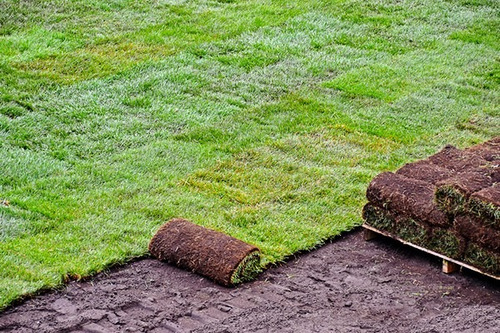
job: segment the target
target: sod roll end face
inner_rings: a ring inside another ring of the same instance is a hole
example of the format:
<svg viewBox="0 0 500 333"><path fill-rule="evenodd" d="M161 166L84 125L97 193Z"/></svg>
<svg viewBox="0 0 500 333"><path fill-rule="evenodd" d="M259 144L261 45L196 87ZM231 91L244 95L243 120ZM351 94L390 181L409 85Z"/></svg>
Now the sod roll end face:
<svg viewBox="0 0 500 333"><path fill-rule="evenodd" d="M473 194L470 199L468 204L468 208L471 214L478 216L482 218L497 229L500 229L500 182L491 187L486 188Z"/></svg>
<svg viewBox="0 0 500 333"><path fill-rule="evenodd" d="M149 250L152 255L162 260L207 277L224 286L230 286L254 279L261 272L260 256L259 248L219 232L202 227L180 218L171 220L162 226L153 237L149 245Z"/></svg>

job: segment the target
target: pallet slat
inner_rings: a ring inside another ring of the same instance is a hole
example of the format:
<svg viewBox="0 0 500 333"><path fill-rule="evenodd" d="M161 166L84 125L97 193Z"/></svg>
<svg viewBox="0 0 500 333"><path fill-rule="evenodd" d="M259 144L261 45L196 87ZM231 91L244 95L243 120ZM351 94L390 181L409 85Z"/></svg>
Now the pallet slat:
<svg viewBox="0 0 500 333"><path fill-rule="evenodd" d="M373 234L379 234L396 240L404 244L443 259L443 266L442 271L445 273L450 273L454 272L458 270L460 266L479 273L481 274L500 281L500 276L496 276L485 272L475 267L452 258L446 256L441 254L406 241L387 232L378 229L366 224L363 224L363 228L365 229L364 238L366 240L371 240L377 236Z"/></svg>

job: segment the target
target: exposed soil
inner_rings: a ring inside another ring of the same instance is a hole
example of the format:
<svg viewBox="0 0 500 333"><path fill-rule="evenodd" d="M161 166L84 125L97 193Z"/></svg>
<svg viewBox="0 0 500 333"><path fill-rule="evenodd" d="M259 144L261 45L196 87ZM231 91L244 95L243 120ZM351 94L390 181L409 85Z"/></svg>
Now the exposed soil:
<svg viewBox="0 0 500 333"><path fill-rule="evenodd" d="M474 153L474 150L470 149L465 151L456 148L452 146L447 146L439 152L431 156L427 159L429 162L444 168L446 168L458 173L471 170L472 169L476 169L488 163L485 159L478 155ZM480 149L479 147L474 149Z"/></svg>
<svg viewBox="0 0 500 333"><path fill-rule="evenodd" d="M473 194L472 197L477 200L479 201L483 201L485 204L489 203L493 205L493 206L500 207L500 184L496 184L496 185L482 190Z"/></svg>
<svg viewBox="0 0 500 333"><path fill-rule="evenodd" d="M471 147L465 150L468 152L471 152L482 157L483 158L488 161L500 161L500 136L488 141L482 144Z"/></svg>
<svg viewBox="0 0 500 333"><path fill-rule="evenodd" d="M152 259L145 259L100 275L88 282L72 282L63 290L41 295L7 311L0 315L0 331L5 332L260 332L496 332L500 326L500 287L497 281L466 271L450 275L441 274L439 260L386 238L379 238L369 242L364 241L360 230L348 234L317 250L297 257L279 267L269 269L256 281L234 288L221 287L204 278Z"/></svg>
<svg viewBox="0 0 500 333"><path fill-rule="evenodd" d="M481 168L476 170L456 174L456 176L437 182L436 185L438 187L445 187L452 188L460 194L467 198L473 193L492 186L496 182L498 177L492 177L498 173L486 168Z"/></svg>

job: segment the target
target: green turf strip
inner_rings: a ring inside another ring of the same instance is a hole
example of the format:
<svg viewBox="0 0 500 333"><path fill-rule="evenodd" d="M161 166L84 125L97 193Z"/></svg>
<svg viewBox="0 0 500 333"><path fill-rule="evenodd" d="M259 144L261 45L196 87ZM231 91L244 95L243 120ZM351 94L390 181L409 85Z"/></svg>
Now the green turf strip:
<svg viewBox="0 0 500 333"><path fill-rule="evenodd" d="M486 250L475 244L471 242L468 246L465 253L464 261L474 266L479 268L484 271L492 274L498 276L500 273L500 256L496 253Z"/></svg>
<svg viewBox="0 0 500 333"><path fill-rule="evenodd" d="M500 230L500 208L492 204L475 198L471 198L468 203L467 207L471 214L475 215L482 218L485 224L496 228Z"/></svg>
<svg viewBox="0 0 500 333"><path fill-rule="evenodd" d="M440 209L443 211L454 215L466 212L467 208L467 199L464 194L459 191L452 186L441 186L436 188L435 195L435 200Z"/></svg>
<svg viewBox="0 0 500 333"><path fill-rule="evenodd" d="M406 162L430 155L447 143L462 147L491 138L500 132L498 40L498 5L490 1L256 1L37 1L23 2L8 0L0 4L0 197L11 204L0 209L0 308L24 294L61 284L66 278L86 276L146 252L148 241L159 225L177 215L259 246L265 265L279 261L297 251L312 248L324 240L361 223L360 214L366 187L371 178L383 170L394 170Z"/></svg>
<svg viewBox="0 0 500 333"><path fill-rule="evenodd" d="M458 260L462 260L464 254L466 243L464 238L458 236L456 232L452 229L434 228L419 221L401 216L397 218L376 207L369 204L365 206L363 214L367 224L375 228L389 233L399 238L408 242L425 248ZM484 266L477 266L480 268Z"/></svg>
<svg viewBox="0 0 500 333"><path fill-rule="evenodd" d="M237 267L235 271L231 277L231 284L235 285L239 284L243 282L250 281L254 280L262 270L260 260L260 254L256 251L247 256L243 260Z"/></svg>

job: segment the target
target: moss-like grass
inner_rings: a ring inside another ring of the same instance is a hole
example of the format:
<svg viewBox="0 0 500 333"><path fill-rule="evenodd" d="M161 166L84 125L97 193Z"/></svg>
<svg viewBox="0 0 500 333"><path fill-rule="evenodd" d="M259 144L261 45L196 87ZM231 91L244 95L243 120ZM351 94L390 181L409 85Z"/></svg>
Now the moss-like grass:
<svg viewBox="0 0 500 333"><path fill-rule="evenodd" d="M465 249L465 239L459 238L453 230L449 230L438 228L432 230L432 234L429 238L429 241L426 247L434 251L447 256L454 259L461 260Z"/></svg>
<svg viewBox="0 0 500 333"><path fill-rule="evenodd" d="M262 270L261 261L261 256L258 251L254 251L242 260L236 269L231 277L231 284L236 285L245 282L254 280L259 274Z"/></svg>
<svg viewBox="0 0 500 333"><path fill-rule="evenodd" d="M470 198L467 204L467 208L470 213L477 216L481 218L485 225L500 229L500 208L490 203L474 198Z"/></svg>
<svg viewBox="0 0 500 333"><path fill-rule="evenodd" d="M454 259L462 260L466 244L465 240L457 236L455 231L441 228L433 228L423 223L410 218L398 217L397 218L372 205L366 205L363 214L365 221L368 225L389 233L396 237L413 244L426 248Z"/></svg>
<svg viewBox="0 0 500 333"><path fill-rule="evenodd" d="M500 228L500 209L491 203L485 202L474 197L468 198L456 189L450 186L441 186L436 188L435 195L435 200L439 208L449 214L457 215L458 214L471 214L480 218L482 223L487 226L498 228Z"/></svg>
<svg viewBox="0 0 500 333"><path fill-rule="evenodd" d="M422 223L416 221L412 219L408 219L403 222L399 224L397 230L397 236L404 240L417 245L424 247L428 247L431 242L429 232L429 228Z"/></svg>
<svg viewBox="0 0 500 333"><path fill-rule="evenodd" d="M21 296L59 285L69 278L87 276L146 252L148 241L158 226L178 215L259 246L262 251L262 266L282 260L296 251L313 248L325 240L362 223L360 215L367 183L378 173L429 155L448 143L463 147L489 139L500 131L498 63L498 5L488 1L323 1L267 0L215 1L207 0L129 1L0 1L0 199L11 203L0 207L0 309Z"/></svg>
<svg viewBox="0 0 500 333"><path fill-rule="evenodd" d="M497 254L486 250L475 244L470 243L467 248L464 258L465 262L486 272L497 276L500 275L500 256Z"/></svg>
<svg viewBox="0 0 500 333"><path fill-rule="evenodd" d="M454 215L466 212L467 208L467 204L468 200L462 193L451 186L438 186L435 191L435 200L439 208L445 212L449 213Z"/></svg>
<svg viewBox="0 0 500 333"><path fill-rule="evenodd" d="M416 245L424 247L428 247L430 243L429 240L431 233L430 228L422 223L416 221L410 218L400 217L397 218L389 213L369 204L364 207L363 216L367 224L379 230L385 231L396 237Z"/></svg>
<svg viewBox="0 0 500 333"><path fill-rule="evenodd" d="M398 226L394 217L389 215L385 213L380 209L370 204L366 204L363 211L363 216L365 223L379 230L388 232L396 236L397 234Z"/></svg>

